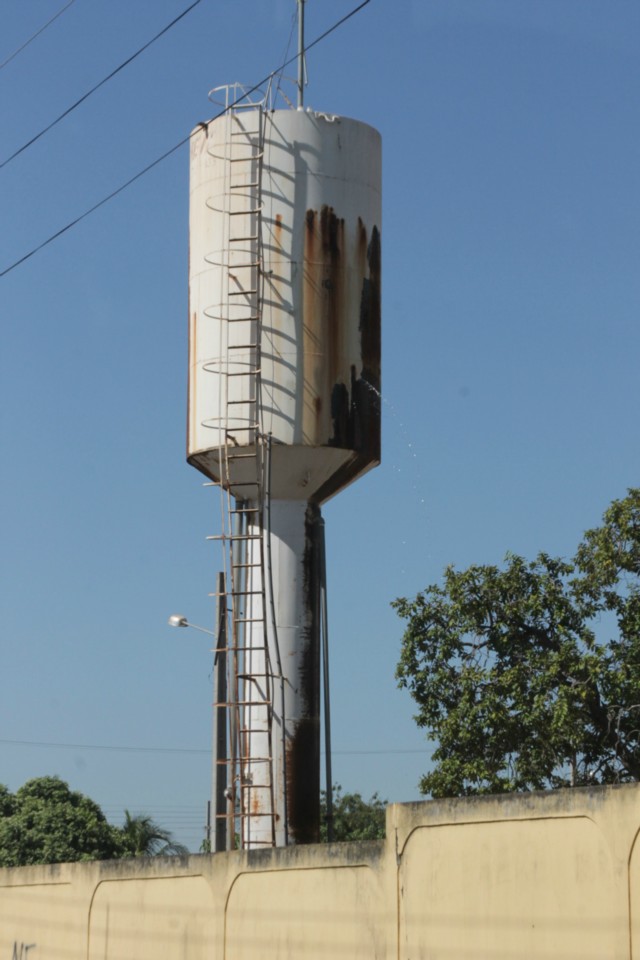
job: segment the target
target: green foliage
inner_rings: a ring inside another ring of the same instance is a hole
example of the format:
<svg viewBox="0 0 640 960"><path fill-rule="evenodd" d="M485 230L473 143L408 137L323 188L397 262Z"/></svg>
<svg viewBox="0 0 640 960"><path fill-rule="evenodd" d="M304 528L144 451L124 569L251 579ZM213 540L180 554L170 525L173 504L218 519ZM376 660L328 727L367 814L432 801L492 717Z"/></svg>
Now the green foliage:
<svg viewBox="0 0 640 960"><path fill-rule="evenodd" d="M335 842L385 839L385 816L386 802L376 793L366 802L359 793L342 793L341 785L333 785L333 838ZM327 804L326 791L321 792L321 842L327 842Z"/></svg>
<svg viewBox="0 0 640 960"><path fill-rule="evenodd" d="M147 814L131 815L129 811L125 809L125 821L121 829L121 834L125 856L137 857L142 856L158 856L183 855L188 853L187 848L173 841L170 831L163 828Z"/></svg>
<svg viewBox="0 0 640 960"><path fill-rule="evenodd" d="M28 781L12 796L4 785L0 789L0 866L15 866L85 860L108 859L122 855L120 832L108 823L98 805L80 793L71 791L66 783L55 777L44 777Z"/></svg>
<svg viewBox="0 0 640 960"><path fill-rule="evenodd" d="M407 623L397 675L400 685L408 689L419 707L416 719L435 743L433 769L419 782L422 793L440 797L640 780L640 489L634 489L606 510L601 527L587 531L571 563L541 554L532 562L508 554L504 568L476 564L463 572L447 567L442 585L432 585L412 600L400 598L392 605Z"/></svg>
<svg viewBox="0 0 640 960"><path fill-rule="evenodd" d="M12 795L5 785L0 784L0 866L6 867L87 860L100 860L143 855L175 855L187 853L186 848L173 842L171 834L146 815L134 816L125 810L125 823L121 828L109 824L99 806L89 798L78 792L71 791L68 785L58 777L48 776L29 780Z"/></svg>

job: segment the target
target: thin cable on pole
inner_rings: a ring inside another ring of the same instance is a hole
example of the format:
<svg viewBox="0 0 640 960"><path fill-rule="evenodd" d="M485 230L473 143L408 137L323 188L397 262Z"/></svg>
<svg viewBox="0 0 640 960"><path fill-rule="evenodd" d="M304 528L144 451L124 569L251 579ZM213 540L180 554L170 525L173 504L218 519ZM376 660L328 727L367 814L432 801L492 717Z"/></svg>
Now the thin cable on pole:
<svg viewBox="0 0 640 960"><path fill-rule="evenodd" d="M3 61L0 64L0 70L4 68L7 65L34 40L63 13L76 1L74 0L68 0L68 2L61 8L41 27L19 47Z"/></svg>
<svg viewBox="0 0 640 960"><path fill-rule="evenodd" d="M288 57L295 27L297 14L293 13L291 20L291 26L288 41L282 58L285 62ZM282 67L277 75L277 82L274 101L280 92L283 78Z"/></svg>
<svg viewBox="0 0 640 960"><path fill-rule="evenodd" d="M196 0L151 39L95 85L51 122L12 154L0 163L0 170L30 147L76 109L94 93L112 79L173 27L202 1Z"/></svg>
<svg viewBox="0 0 640 960"><path fill-rule="evenodd" d="M191 139L195 132L193 131L121 185L31 250L0 272L0 278L4 277L13 270L88 217L98 209L117 196L139 179L170 156ZM218 119L272 79L279 72L298 59L298 54L290 58L223 109L207 121L200 124L198 129L202 127L206 128L208 124ZM372 0L364 0L360 4L308 44L304 50L312 49L365 7Z"/></svg>

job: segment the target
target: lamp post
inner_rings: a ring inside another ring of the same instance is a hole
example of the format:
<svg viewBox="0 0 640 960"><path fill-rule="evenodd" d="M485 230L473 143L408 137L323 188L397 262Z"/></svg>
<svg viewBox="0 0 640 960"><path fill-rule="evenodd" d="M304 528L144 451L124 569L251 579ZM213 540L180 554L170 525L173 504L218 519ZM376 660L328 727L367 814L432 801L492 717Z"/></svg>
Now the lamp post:
<svg viewBox="0 0 640 960"><path fill-rule="evenodd" d="M220 573L218 577L218 625L217 632L211 631L189 622L185 616L177 614L171 615L168 619L168 625L175 627L190 627L215 638L216 642L214 661L214 681L212 783L212 800L214 823L212 849L215 852L231 849L233 840L233 791L228 791L227 778L227 654L226 631L226 607L224 597L224 574ZM211 831L208 838L211 842Z"/></svg>

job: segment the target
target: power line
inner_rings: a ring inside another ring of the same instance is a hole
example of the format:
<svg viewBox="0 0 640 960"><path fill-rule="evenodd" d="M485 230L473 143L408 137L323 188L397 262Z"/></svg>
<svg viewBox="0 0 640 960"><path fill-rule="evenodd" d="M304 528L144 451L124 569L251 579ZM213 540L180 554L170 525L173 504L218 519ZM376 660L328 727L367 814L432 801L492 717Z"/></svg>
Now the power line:
<svg viewBox="0 0 640 960"><path fill-rule="evenodd" d="M30 147L90 97L94 93L120 72L173 27L202 1L196 0L151 39L71 105L56 118L1 163L0 170Z"/></svg>
<svg viewBox="0 0 640 960"><path fill-rule="evenodd" d="M175 753L201 755L211 755L211 749L195 748L163 747L114 745L106 744L86 744L59 742L39 741L6 739L0 739L0 744L22 746L31 746L45 748L62 748L80 750L114 751L119 752Z"/></svg>
<svg viewBox="0 0 640 960"><path fill-rule="evenodd" d="M10 739L1 738L0 744L18 746L27 746L45 748L57 748L89 751L93 750L135 753L163 753L176 754L211 755L211 748L194 748L154 746L75 743ZM425 754L426 746L424 749L408 748L349 750L333 750L332 754L336 756L396 755L409 754Z"/></svg>
<svg viewBox="0 0 640 960"><path fill-rule="evenodd" d="M0 71L9 63L46 29L51 24L66 10L76 1L74 0L68 0L68 2L61 8L41 27L16 50L0 64Z"/></svg>
<svg viewBox="0 0 640 960"><path fill-rule="evenodd" d="M193 134L189 134L109 194L39 244L0 272L0 278L6 275L78 224L108 202L117 196L188 142ZM364 0L360 4L307 45L304 50L290 58L248 90L225 108L200 126L205 126L222 116L228 111L234 108L239 102L252 94L305 53L314 47L364 8L371 0Z"/></svg>

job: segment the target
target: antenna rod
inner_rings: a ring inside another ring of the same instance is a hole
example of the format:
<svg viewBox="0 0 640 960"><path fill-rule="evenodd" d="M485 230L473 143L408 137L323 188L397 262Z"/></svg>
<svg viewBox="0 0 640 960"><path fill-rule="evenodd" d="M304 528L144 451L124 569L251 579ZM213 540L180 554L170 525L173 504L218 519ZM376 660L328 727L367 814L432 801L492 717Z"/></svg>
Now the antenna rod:
<svg viewBox="0 0 640 960"><path fill-rule="evenodd" d="M304 91L305 67L304 62L304 8L305 0L297 0L298 8L298 100L297 104L299 110L303 108Z"/></svg>

